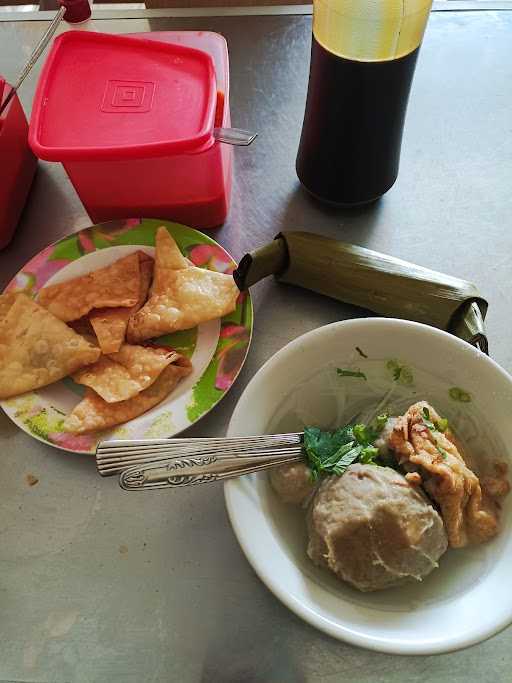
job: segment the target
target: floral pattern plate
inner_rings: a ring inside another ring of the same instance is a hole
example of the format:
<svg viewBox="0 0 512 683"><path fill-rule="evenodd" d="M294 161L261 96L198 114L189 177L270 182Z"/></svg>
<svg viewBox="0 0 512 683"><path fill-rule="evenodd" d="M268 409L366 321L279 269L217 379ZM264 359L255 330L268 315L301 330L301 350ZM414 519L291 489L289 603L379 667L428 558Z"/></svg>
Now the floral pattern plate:
<svg viewBox="0 0 512 683"><path fill-rule="evenodd" d="M70 452L94 452L99 440L119 438L164 438L173 436L192 425L218 403L233 384L244 363L252 335L253 311L250 296L241 292L234 313L203 324L193 329L162 336L158 340L192 359L193 370L162 403L135 419L106 431L76 436L62 431L63 418L80 401L85 388L68 377L47 387L0 402L1 407L18 426L37 439ZM49 246L32 258L7 286L5 291L24 291L33 298L44 285L57 283L102 267L131 252L141 249L153 256L156 229L163 224L168 229L183 253L197 266L224 273L232 273L236 265L230 255L211 238L191 228L172 222L150 219L130 219L99 224L70 235Z"/></svg>

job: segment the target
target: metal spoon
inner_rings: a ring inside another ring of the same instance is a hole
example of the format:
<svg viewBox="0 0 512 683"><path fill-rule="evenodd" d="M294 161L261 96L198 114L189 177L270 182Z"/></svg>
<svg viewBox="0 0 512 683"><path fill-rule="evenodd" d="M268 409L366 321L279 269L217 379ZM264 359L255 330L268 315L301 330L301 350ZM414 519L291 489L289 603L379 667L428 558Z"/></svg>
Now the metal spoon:
<svg viewBox="0 0 512 683"><path fill-rule="evenodd" d="M100 442L96 452L97 469L101 476L111 476L121 473L120 484L123 488L130 489L173 487L226 479L288 462L301 461L303 433L284 434L228 438L183 438L142 440L138 441L120 440Z"/></svg>

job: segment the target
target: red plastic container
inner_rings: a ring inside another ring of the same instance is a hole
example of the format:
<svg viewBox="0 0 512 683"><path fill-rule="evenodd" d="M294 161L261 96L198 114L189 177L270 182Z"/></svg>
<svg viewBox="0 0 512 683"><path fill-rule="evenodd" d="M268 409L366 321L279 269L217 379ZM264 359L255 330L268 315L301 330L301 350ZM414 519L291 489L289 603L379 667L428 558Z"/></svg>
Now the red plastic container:
<svg viewBox="0 0 512 683"><path fill-rule="evenodd" d="M189 44L203 42L196 33L196 39L169 42L169 34L122 36L73 31L56 38L41 75L34 102L29 137L32 149L40 159L62 162L90 217L95 222L134 215L172 219L202 228L209 228L222 224L227 214L231 181L231 149L213 139L213 125L229 126L229 109L227 103L227 53L224 40L219 36L225 49L224 61L224 98L220 96L216 71L219 67L218 40L216 57L204 50L193 49ZM220 103L224 102L222 115L218 110Z"/></svg>
<svg viewBox="0 0 512 683"><path fill-rule="evenodd" d="M0 117L0 249L6 247L12 238L28 195L37 165L37 160L30 150L28 143L28 124L22 107L16 94ZM10 86L2 87L6 83L0 78L0 101L8 94Z"/></svg>

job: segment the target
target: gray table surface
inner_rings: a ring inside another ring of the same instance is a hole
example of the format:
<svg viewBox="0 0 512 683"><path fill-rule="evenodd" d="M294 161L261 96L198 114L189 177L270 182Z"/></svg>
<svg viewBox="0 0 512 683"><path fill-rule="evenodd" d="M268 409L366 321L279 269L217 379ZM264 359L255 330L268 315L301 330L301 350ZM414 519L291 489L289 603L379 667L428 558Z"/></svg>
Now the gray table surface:
<svg viewBox="0 0 512 683"><path fill-rule="evenodd" d="M510 681L512 634L510 629L469 650L442 656L407 658L369 652L334 641L298 619L275 599L253 573L237 544L226 517L222 488L213 487L139 495L123 493L113 479L99 479L91 457L65 454L29 438L1 414L0 535L0 680L52 683L81 682L285 683L351 681ZM237 151L233 200L229 220L214 236L236 256L272 238L281 228L306 229L352 241L476 281L490 300L488 327L492 357L512 371L510 271L512 196L512 11L433 13L419 60L408 113L399 181L386 197L371 207L350 211L328 210L309 199L300 189L293 167L301 125L308 73L310 17L300 16L116 19L92 22L94 30L117 33L182 28L212 29L227 36L231 59L233 125L258 130L261 135L251 149ZM269 281L254 288L255 334L250 356L233 390L215 410L189 431L192 436L224 435L232 409L249 379L270 356L296 336L324 324L364 313L316 295ZM5 284L27 259L53 240L91 223L60 165L42 163L13 245L0 254L0 284ZM1 71L12 81L43 30L42 22L0 22ZM22 99L28 111L40 63L23 87ZM39 479L37 486L27 486L28 472Z"/></svg>

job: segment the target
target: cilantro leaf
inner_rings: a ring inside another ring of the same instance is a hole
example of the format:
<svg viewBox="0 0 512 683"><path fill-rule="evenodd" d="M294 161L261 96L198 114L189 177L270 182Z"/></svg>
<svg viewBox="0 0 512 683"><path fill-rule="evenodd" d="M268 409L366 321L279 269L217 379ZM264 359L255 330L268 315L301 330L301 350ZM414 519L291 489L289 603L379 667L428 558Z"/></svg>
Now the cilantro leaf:
<svg viewBox="0 0 512 683"><path fill-rule="evenodd" d="M373 445L373 441L378 437L378 431L370 426L364 424L348 425L331 432L314 427L308 427L304 428L303 447L304 454L311 472L312 481L317 481L321 475L342 475L349 466L357 461L366 464L377 465L376 459L379 455L379 450ZM384 424L387 416L381 415L380 424Z"/></svg>
<svg viewBox="0 0 512 683"><path fill-rule="evenodd" d="M338 462L345 454L351 450L354 444L354 439L351 426L346 426L333 432L323 431L315 427L306 427L304 430L304 438L303 445L306 458L312 474L312 479L315 480L322 474L330 474Z"/></svg>
<svg viewBox="0 0 512 683"><path fill-rule="evenodd" d="M353 463L357 460L361 452L361 446L356 446L343 455L332 468L334 474L339 476L344 473L347 468Z"/></svg>
<svg viewBox="0 0 512 683"><path fill-rule="evenodd" d="M310 449L320 460L324 459L330 456L342 446L354 440L351 426L347 426L338 429L333 432L325 431L315 427L306 427L304 430L304 445L306 449Z"/></svg>
<svg viewBox="0 0 512 683"><path fill-rule="evenodd" d="M327 458L322 461L322 467L325 468L336 465L344 456L352 451L355 444L355 441L351 441L346 444L342 445L334 454Z"/></svg>

